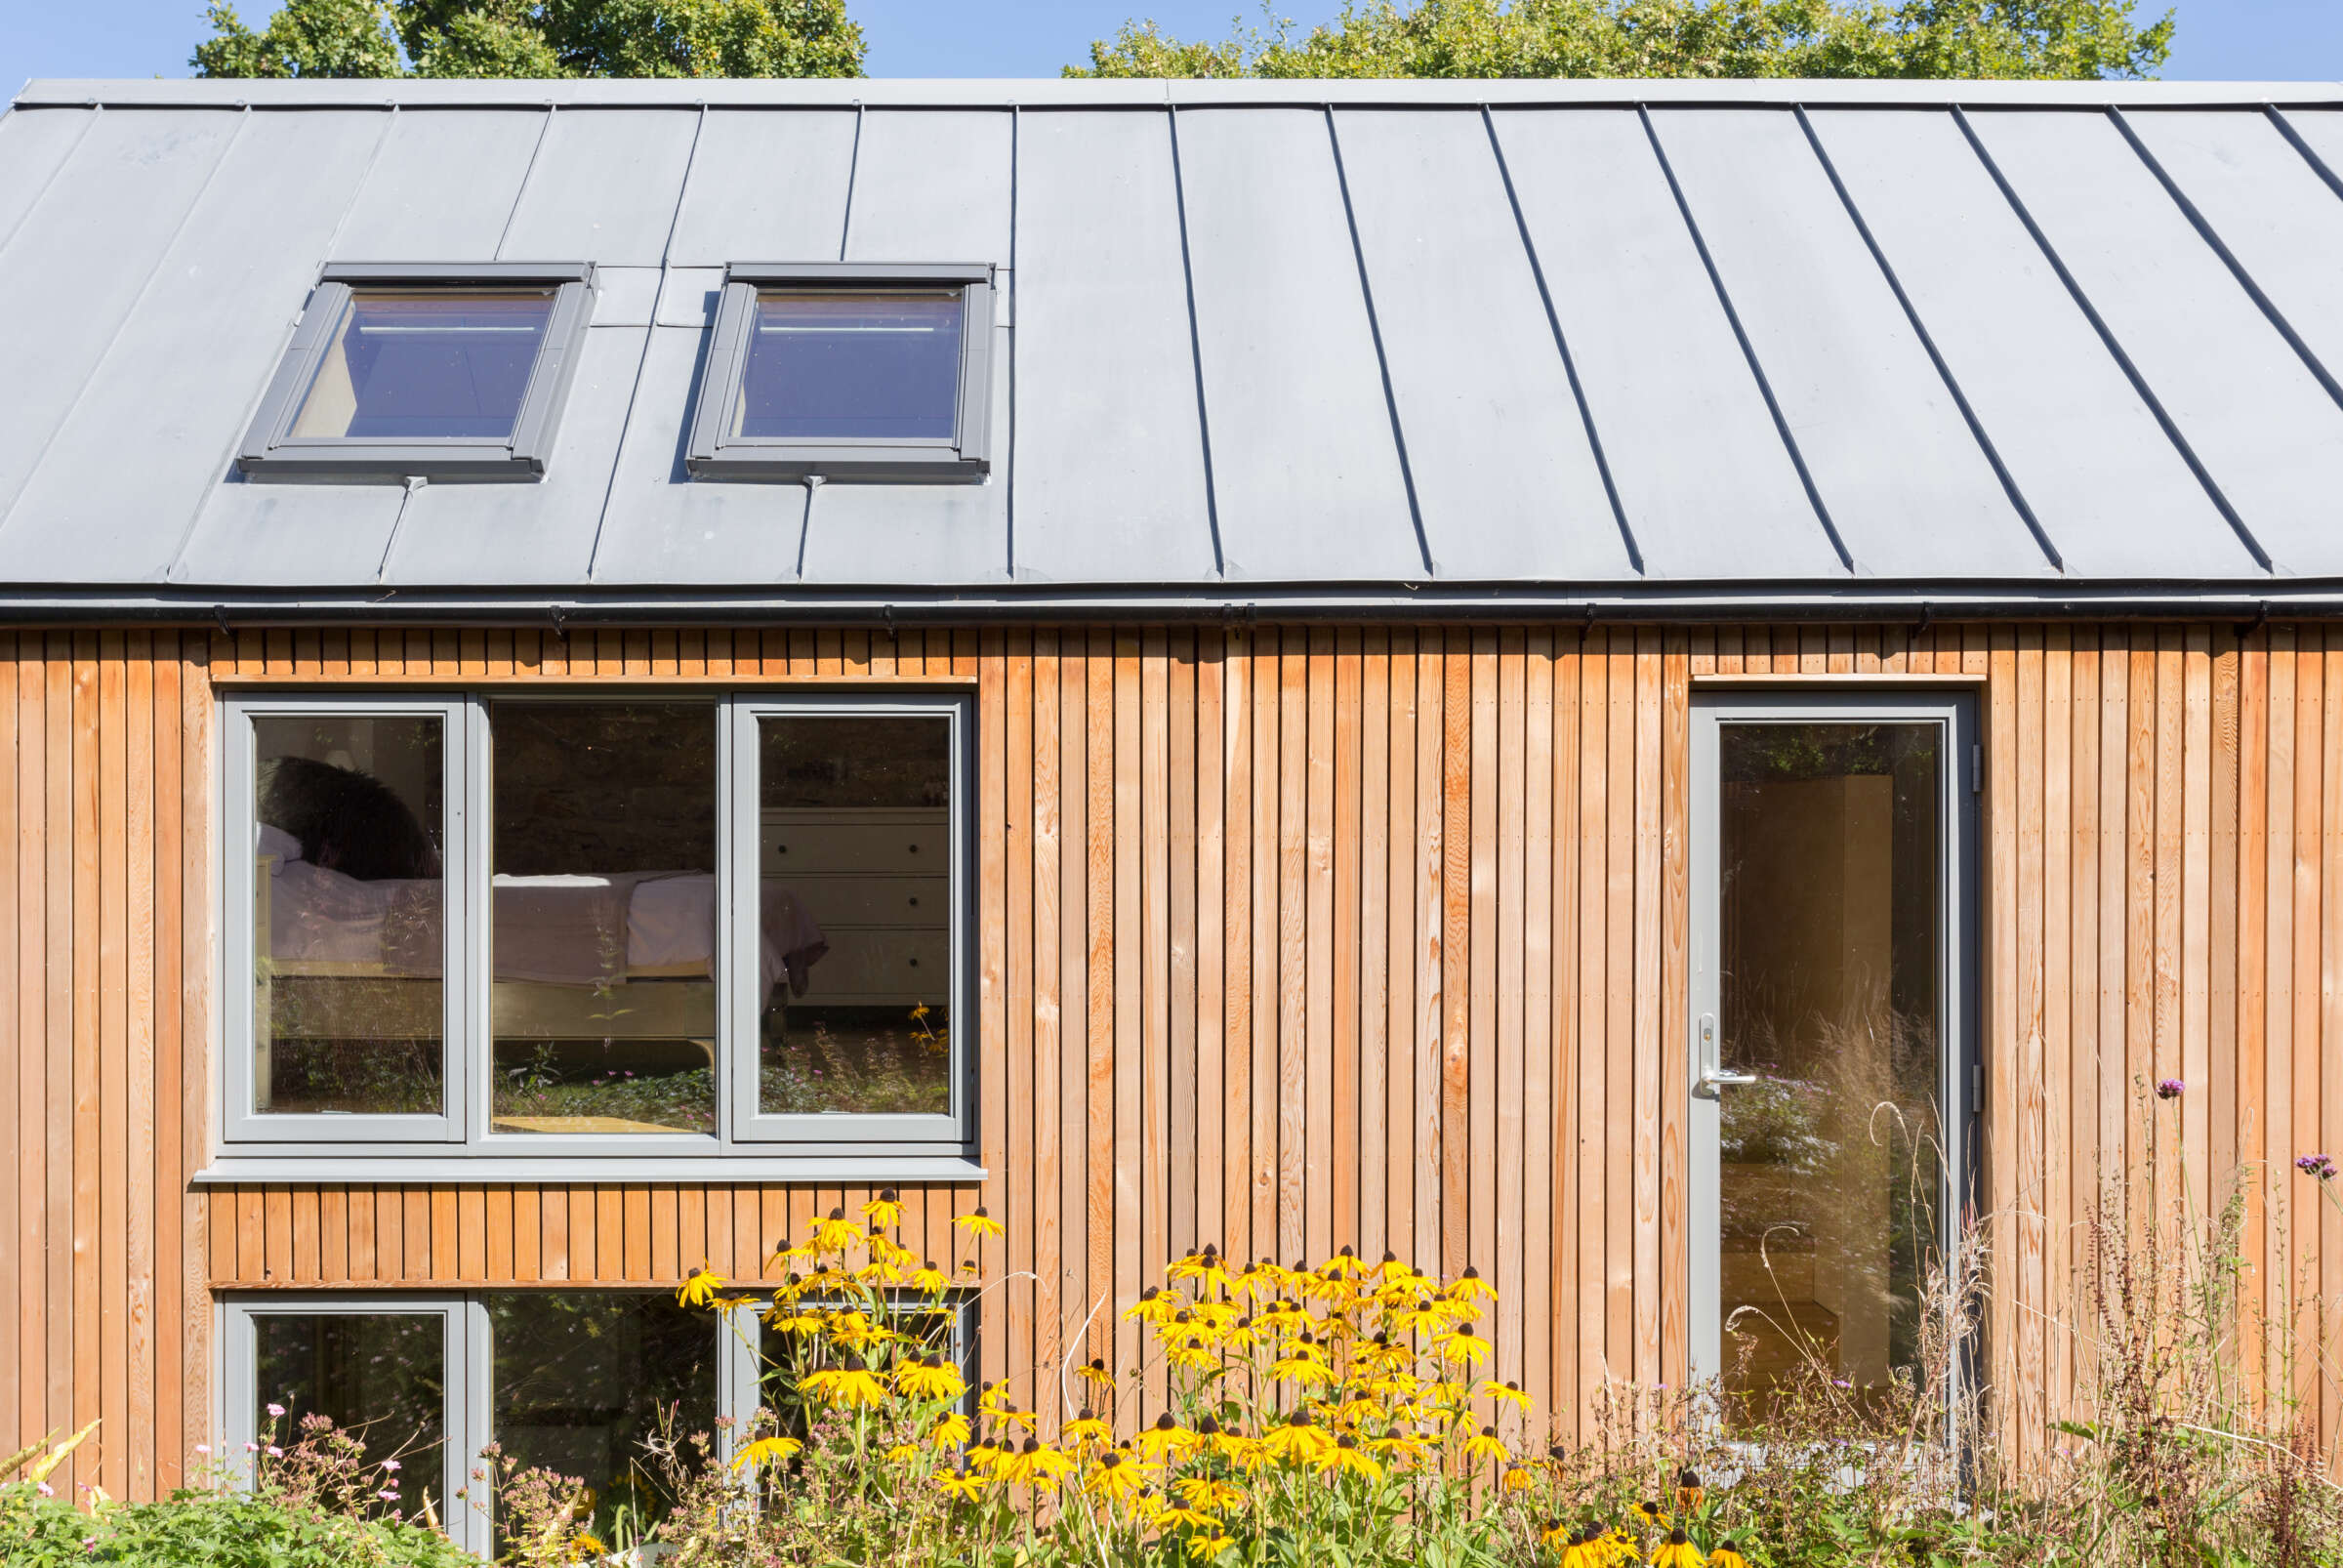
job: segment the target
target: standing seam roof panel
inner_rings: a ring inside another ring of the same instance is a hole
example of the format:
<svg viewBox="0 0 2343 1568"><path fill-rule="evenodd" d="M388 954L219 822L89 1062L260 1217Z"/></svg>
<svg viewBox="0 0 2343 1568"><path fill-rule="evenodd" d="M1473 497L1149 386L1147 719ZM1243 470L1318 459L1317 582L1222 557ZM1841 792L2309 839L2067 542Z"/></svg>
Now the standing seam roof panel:
<svg viewBox="0 0 2343 1568"><path fill-rule="evenodd" d="M1226 576L1254 580L1421 579L1427 573L1403 475L1325 114L1314 109L1197 110L1179 115L1177 127L1213 484Z"/></svg>
<svg viewBox="0 0 2343 1568"><path fill-rule="evenodd" d="M1632 532L1652 576L1695 579L1844 577L1844 571L1782 442L1635 112L1591 109L1563 115L1508 110L1494 115L1533 242L1538 251Z"/></svg>
<svg viewBox="0 0 2343 1568"><path fill-rule="evenodd" d="M709 110L699 137L667 260L676 267L720 268L732 262L825 260L838 257L844 229L848 183L855 153L857 113L850 109Z"/></svg>
<svg viewBox="0 0 2343 1568"><path fill-rule="evenodd" d="M1971 116L1977 133L2104 321L2281 574L2333 573L2343 568L2343 544L2334 527L2334 497L2343 493L2343 414L2105 115L1992 113Z"/></svg>
<svg viewBox="0 0 2343 1568"><path fill-rule="evenodd" d="M338 260L368 262L473 262L490 260L509 222L548 121L544 112L432 110L385 113L387 139L335 240L331 256Z"/></svg>
<svg viewBox="0 0 2343 1568"><path fill-rule="evenodd" d="M987 263L1006 268L1011 262L1010 205L1012 114L1007 110L942 111L872 109L865 112L855 166L851 210L847 215L844 260L873 262ZM1007 304L1006 288L998 306Z"/></svg>
<svg viewBox="0 0 2343 1568"><path fill-rule="evenodd" d="M688 110L602 110L583 108L557 110L549 122L496 256L500 260L536 261L589 260L611 266L662 266L701 115Z"/></svg>
<svg viewBox="0 0 2343 1568"><path fill-rule="evenodd" d="M1620 578L1632 570L1559 347L1545 325L1544 308L1481 114L1476 110L1341 110L1335 112L1351 198L1427 541L1441 578Z"/></svg>
<svg viewBox="0 0 2343 1568"><path fill-rule="evenodd" d="M1993 443L2074 578L2232 576L2259 571L2098 338L1947 111L1930 109L1814 111L1809 118L1855 203Z"/></svg>
<svg viewBox="0 0 2343 1568"><path fill-rule="evenodd" d="M189 214L22 493L0 547L13 570L47 581L164 579L197 516L190 501L225 475L259 395L281 358L294 312L310 288L316 265L389 126L382 112L319 111L297 117L259 116L228 148L223 168Z"/></svg>
<svg viewBox="0 0 2343 1568"><path fill-rule="evenodd" d="M79 140L92 126L97 116L84 112L20 109L0 115L0 254Z"/></svg>
<svg viewBox="0 0 2343 1568"><path fill-rule="evenodd" d="M1652 118L1772 391L1860 575L2014 579L2053 570L1995 473L1789 109L1710 110L1655 110ZM1928 526L1912 526L1913 497L1925 495L1932 516Z"/></svg>
<svg viewBox="0 0 2343 1568"><path fill-rule="evenodd" d="M105 110L75 146L0 260L0 296L15 307L0 316L0 364L40 367L37 375L11 375L0 407L0 575L10 574L18 546L14 503L43 458L45 449L153 273L154 268L247 116L231 111Z"/></svg>
<svg viewBox="0 0 2343 1568"><path fill-rule="evenodd" d="M1016 329L1019 472L1015 496L1014 574L1030 581L1197 581L1216 576L1168 116L1162 113L1052 113L1024 115L1019 132L1017 257L1021 313Z"/></svg>

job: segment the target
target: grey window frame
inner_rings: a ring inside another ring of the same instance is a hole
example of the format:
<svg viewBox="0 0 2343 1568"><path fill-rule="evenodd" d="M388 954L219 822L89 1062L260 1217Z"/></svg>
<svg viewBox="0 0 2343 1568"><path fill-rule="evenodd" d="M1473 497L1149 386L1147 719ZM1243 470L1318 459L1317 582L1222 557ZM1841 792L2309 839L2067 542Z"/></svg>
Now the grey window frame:
<svg viewBox="0 0 2343 1568"><path fill-rule="evenodd" d="M237 469L248 480L395 481L418 477L437 482L536 479L544 474L592 314L593 263L334 263L324 267L237 453ZM555 292L547 329L510 436L385 440L346 437L295 437L289 433L330 344L329 337L353 291L370 286L474 291L504 287L552 287Z"/></svg>
<svg viewBox="0 0 2343 1568"><path fill-rule="evenodd" d="M1718 1099L1700 1092L1704 1054L1702 1021L1720 1008L1717 899L1721 831L1720 730L1725 725L1860 722L1939 724L1946 748L1940 787L1939 961L1943 976L1939 1084L1944 1107L1939 1248L1949 1259L1958 1245L1962 1212L1981 1165L1977 1119L1984 1108L1971 1090L1981 1071L1980 874L1982 796L1972 785L1971 756L1979 743L1976 694L1934 687L1808 688L1794 685L1755 691L1695 691L1690 711L1688 1003L1684 1051L1687 1117L1687 1350L1692 1379L1711 1378L1724 1371L1718 1288L1721 1277ZM1955 1354L1950 1395L1955 1403L1970 1385L1972 1345Z"/></svg>
<svg viewBox="0 0 2343 1568"><path fill-rule="evenodd" d="M603 688L547 682L544 688L492 685L411 694L369 687L243 692L222 697L219 774L221 876L219 1137L198 1184L315 1180L330 1164L336 1179L425 1183L512 1180L943 1182L978 1180L979 1113L972 811L976 810L972 697L961 688L888 693L883 698L759 687L629 684ZM697 701L715 709L718 1057L714 1135L497 1134L489 1115L492 1055L491 853L493 783L489 711L497 701L611 703ZM756 721L766 714L948 714L953 727L951 990L952 1109L947 1117L756 1116L758 851ZM282 1115L255 1111L252 1039L254 720L264 716L428 714L444 719L446 1000L444 1116Z"/></svg>
<svg viewBox="0 0 2343 1568"><path fill-rule="evenodd" d="M687 437L686 469L697 479L924 482L980 480L990 472L990 415L994 316L994 268L989 264L743 263L727 267ZM896 292L921 286L958 286L963 300L962 359L954 435L947 439L817 439L787 437L728 437L723 433L741 388L760 291L797 286L845 291Z"/></svg>

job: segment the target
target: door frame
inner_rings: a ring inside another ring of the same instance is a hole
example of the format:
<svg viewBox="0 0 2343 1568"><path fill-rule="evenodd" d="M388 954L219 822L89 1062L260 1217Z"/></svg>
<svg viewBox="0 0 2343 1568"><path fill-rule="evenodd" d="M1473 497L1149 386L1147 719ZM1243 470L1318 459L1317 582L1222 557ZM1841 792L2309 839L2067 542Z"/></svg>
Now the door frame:
<svg viewBox="0 0 2343 1568"><path fill-rule="evenodd" d="M1690 719L1688 1003L1686 1015L1687 1156L1687 1363L1693 1382L1723 1372L1720 1304L1719 1100L1702 1095L1703 1020L1719 1012L1720 729L1725 723L1936 722L1947 737L1940 776L1940 1036L1945 1172L1939 1247L1952 1257L1978 1166L1977 1129L1983 1108L1980 867L1984 761L1973 690L1870 686L1807 691L1791 687L1692 693ZM1955 1399L1970 1376L1965 1352L1959 1352L1950 1373Z"/></svg>

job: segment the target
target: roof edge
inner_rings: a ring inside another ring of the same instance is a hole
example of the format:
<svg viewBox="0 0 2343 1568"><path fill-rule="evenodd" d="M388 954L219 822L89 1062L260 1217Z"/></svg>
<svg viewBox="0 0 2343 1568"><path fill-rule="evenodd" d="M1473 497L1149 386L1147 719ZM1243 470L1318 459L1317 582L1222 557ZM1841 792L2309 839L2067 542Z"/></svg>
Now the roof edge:
<svg viewBox="0 0 2343 1568"><path fill-rule="evenodd" d="M14 107L346 108L358 107L767 107L1067 108L1260 106L1516 106L1697 105L2126 107L2343 106L2343 81L2261 82L1873 80L1811 79L1265 80L854 78L848 79L596 79L503 80L341 79L266 80L42 78L29 81L14 100Z"/></svg>

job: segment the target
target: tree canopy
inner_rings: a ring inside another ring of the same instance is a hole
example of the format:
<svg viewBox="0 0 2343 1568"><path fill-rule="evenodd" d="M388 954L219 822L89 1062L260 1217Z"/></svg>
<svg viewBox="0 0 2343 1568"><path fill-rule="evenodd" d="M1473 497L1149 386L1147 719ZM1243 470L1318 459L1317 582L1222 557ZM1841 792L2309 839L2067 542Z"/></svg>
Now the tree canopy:
<svg viewBox="0 0 2343 1568"><path fill-rule="evenodd" d="M1340 18L1296 39L1290 23L1272 19L1265 27L1235 26L1226 40L1182 42L1148 21L1128 21L1115 38L1091 43L1089 64L1065 66L1067 76L1165 77L1472 78L1636 77L2117 78L2152 75L2167 58L2174 24L2171 13L2144 26L2134 20L2135 0L1346 0Z"/></svg>
<svg viewBox="0 0 2343 1568"><path fill-rule="evenodd" d="M860 75L865 42L841 0L286 0L260 30L248 27L227 2L208 6L214 35L196 46L190 63L206 77L786 77Z"/></svg>

